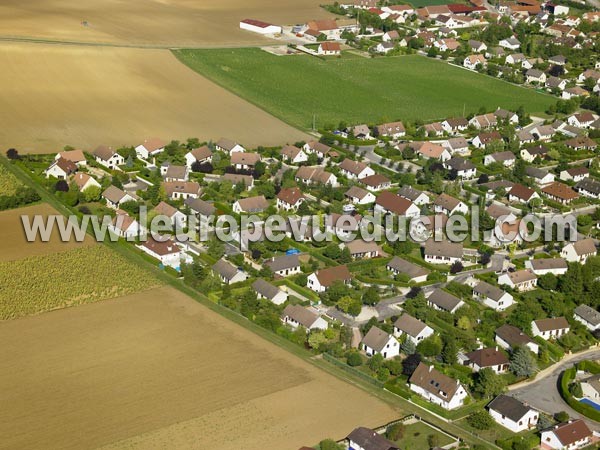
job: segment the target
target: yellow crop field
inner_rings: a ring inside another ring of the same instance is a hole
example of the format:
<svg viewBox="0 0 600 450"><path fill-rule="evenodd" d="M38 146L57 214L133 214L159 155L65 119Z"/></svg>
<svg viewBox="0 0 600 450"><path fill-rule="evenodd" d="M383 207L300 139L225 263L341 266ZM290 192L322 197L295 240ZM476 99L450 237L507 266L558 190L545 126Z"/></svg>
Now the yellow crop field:
<svg viewBox="0 0 600 450"><path fill-rule="evenodd" d="M35 44L0 44L0 84L3 88L2 97L4 107L1 114L0 140L7 147L15 147L22 153L53 153L68 145L86 150L92 150L101 144L119 146L136 144L150 137L184 140L192 136L205 140L227 137L248 146L265 145L280 145L308 138L305 134L218 86L184 66L167 50L128 49L124 48Z"/></svg>
<svg viewBox="0 0 600 450"><path fill-rule="evenodd" d="M0 319L12 319L23 316L118 297L157 286L161 283L148 271L131 263L105 246L95 245L47 255L27 258L16 261L0 262Z"/></svg>
<svg viewBox="0 0 600 450"><path fill-rule="evenodd" d="M173 288L162 287L119 299L71 308L47 314L0 323L0 403L0 449L62 448L151 449L272 450L294 449L315 443L325 436L341 438L359 424L372 427L395 419L399 413L367 393L330 375L209 310Z"/></svg>
<svg viewBox="0 0 600 450"><path fill-rule="evenodd" d="M259 35L239 30L239 21L246 18L254 18L281 24L301 23L311 19L329 17L328 13L319 7L321 0L282 0L275 2L268 0L255 0L251 2L240 0L87 0L3 0L0 4L0 34L4 36L14 36L87 42L122 43L143 45L194 46L235 46L264 43L265 39Z"/></svg>
<svg viewBox="0 0 600 450"><path fill-rule="evenodd" d="M14 195L19 187L24 185L11 173L7 170L4 166L0 165L0 196L10 196Z"/></svg>

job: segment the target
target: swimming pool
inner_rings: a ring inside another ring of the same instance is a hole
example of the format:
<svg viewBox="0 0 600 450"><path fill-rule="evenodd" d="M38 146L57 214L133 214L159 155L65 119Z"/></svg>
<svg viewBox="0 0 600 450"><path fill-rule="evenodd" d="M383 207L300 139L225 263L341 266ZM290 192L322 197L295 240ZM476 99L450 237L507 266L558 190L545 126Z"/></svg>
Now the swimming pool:
<svg viewBox="0 0 600 450"><path fill-rule="evenodd" d="M600 411L600 404L598 404L590 400L591 399L583 398L585 399L581 399L580 402L588 405L599 411Z"/></svg>

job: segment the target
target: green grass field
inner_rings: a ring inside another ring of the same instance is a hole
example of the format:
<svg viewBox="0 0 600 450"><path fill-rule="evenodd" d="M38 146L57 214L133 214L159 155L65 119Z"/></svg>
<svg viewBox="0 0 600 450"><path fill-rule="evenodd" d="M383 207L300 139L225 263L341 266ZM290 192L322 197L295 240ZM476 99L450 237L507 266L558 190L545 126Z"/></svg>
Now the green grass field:
<svg viewBox="0 0 600 450"><path fill-rule="evenodd" d="M403 449L410 450L417 450L429 448L428 438L431 434L437 436L438 442L436 445L441 446L447 445L453 442L453 439L429 426L428 424L422 422L418 422L407 426L406 426L403 436L398 442Z"/></svg>
<svg viewBox="0 0 600 450"><path fill-rule="evenodd" d="M469 113L477 113L482 106L491 111L499 107L515 109L523 105L532 113L540 113L557 100L550 96L452 66L444 62L415 55L397 57L369 59L345 53L342 58L321 59L305 55L287 56L275 56L258 49L213 49L207 50L179 50L174 53L183 63L222 86L296 127L309 129L315 113L318 128L328 124L336 125L342 120L352 123L372 123L397 120L435 120Z"/></svg>

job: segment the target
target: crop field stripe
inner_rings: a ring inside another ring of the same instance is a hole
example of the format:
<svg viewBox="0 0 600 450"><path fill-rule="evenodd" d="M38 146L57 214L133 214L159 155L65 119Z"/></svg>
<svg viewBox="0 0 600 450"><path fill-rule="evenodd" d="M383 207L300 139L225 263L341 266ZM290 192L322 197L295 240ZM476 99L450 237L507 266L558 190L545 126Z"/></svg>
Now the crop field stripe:
<svg viewBox="0 0 600 450"><path fill-rule="evenodd" d="M416 55L368 59L344 55L340 58L324 60L304 55L276 56L252 47L232 50L174 50L179 60L207 78L284 121L302 129L310 129L314 113L320 128L325 124L336 125L341 120L352 123L371 123L394 120L435 120L462 115L463 111L475 113L483 106L490 111L502 107L514 110L522 105L531 113L541 113L556 100L551 96L457 67L444 62Z"/></svg>
<svg viewBox="0 0 600 450"><path fill-rule="evenodd" d="M297 356L341 380L356 386L402 411L414 412L415 405L394 394L376 387L357 377L347 373L320 358L315 358L313 354L280 336L269 331L228 309L211 301L208 297L184 284L182 280L176 279L162 271L155 265L150 263L132 249L130 244L122 242L104 244L136 264L142 265L153 273L160 280L187 295L204 306L270 342ZM463 438L465 442L495 447L492 443L473 435L458 425L441 420L434 415L424 410L420 410L419 415L446 430ZM28 175L19 168L10 165L4 156L0 154L0 163L8 166L14 174L26 184L35 188L42 198L67 217L71 213L67 208L40 186L32 182Z"/></svg>

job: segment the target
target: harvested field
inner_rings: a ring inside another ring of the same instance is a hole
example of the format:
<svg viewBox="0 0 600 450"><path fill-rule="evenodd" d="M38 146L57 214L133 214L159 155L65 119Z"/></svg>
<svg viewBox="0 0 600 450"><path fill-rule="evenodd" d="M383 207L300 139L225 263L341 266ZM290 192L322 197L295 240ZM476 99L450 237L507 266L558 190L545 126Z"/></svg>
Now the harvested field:
<svg viewBox="0 0 600 450"><path fill-rule="evenodd" d="M263 145L279 145L304 139L306 135L212 83L178 62L169 51L37 44L0 44L0 84L4 87L2 95L4 108L1 117L0 141L7 147L13 146L23 153L44 153L55 152L68 145L90 151L100 144L119 146L136 144L153 135L167 140L197 137L202 140L216 139L226 136L248 146Z"/></svg>
<svg viewBox="0 0 600 450"><path fill-rule="evenodd" d="M522 104L529 113L541 113L557 101L554 97L457 67L441 61L416 55L392 57L364 58L346 53L340 58L321 59L305 55L278 57L255 48L238 49L182 50L174 52L180 59L196 71L276 116L300 128L310 129L315 113L317 127L336 126L342 121L352 124L388 122L398 120L436 120L478 112L482 106L490 112L499 107L515 110Z"/></svg>
<svg viewBox="0 0 600 450"><path fill-rule="evenodd" d="M184 46L211 46L263 44L267 41L260 35L239 30L239 21L246 18L253 18L280 24L302 23L310 19L329 17L328 13L319 7L320 0L281 0L276 3L268 0L256 0L249 2L238 0L126 0L27 0L3 0L0 6L0 27L2 36L16 36L85 42L99 42L122 44Z"/></svg>
<svg viewBox="0 0 600 450"><path fill-rule="evenodd" d="M18 260L29 257L46 255L69 250L94 244L94 240L90 237L86 237L85 242L79 243L74 241L70 242L62 242L57 228L54 229L49 242L42 242L39 238L34 242L27 242L21 219L21 215L26 215L32 218L37 215L47 218L50 215L56 215L59 213L48 204L37 204L39 205L30 206L13 210L0 212L0 229L3 233L3 238L0 242L0 263L8 261Z"/></svg>
<svg viewBox="0 0 600 450"><path fill-rule="evenodd" d="M0 412L0 448L21 449L51 447L67 449L96 448L186 448L224 450L273 450L294 449L306 444L313 444L325 436L341 438L357 425L374 426L396 418L395 411L366 393L327 374L211 311L171 288L164 287L112 301L93 304L0 324L1 402L5 406Z"/></svg>
<svg viewBox="0 0 600 450"><path fill-rule="evenodd" d="M135 265L105 246L98 245L74 249L70 251L26 258L18 261L0 262L0 319L5 320L67 307L109 299L149 289L162 284L148 270Z"/></svg>

